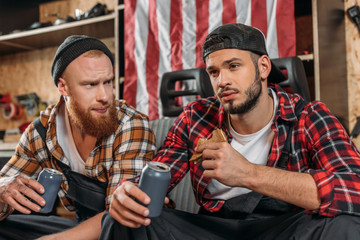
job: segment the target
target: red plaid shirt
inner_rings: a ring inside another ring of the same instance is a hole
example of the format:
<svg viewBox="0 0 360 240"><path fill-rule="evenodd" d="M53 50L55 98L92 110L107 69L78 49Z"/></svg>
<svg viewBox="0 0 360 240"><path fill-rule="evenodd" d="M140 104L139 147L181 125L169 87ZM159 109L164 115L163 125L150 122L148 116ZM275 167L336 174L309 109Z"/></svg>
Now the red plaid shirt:
<svg viewBox="0 0 360 240"><path fill-rule="evenodd" d="M271 127L275 133L271 152L268 158L267 166L276 167L287 136L284 123L288 121L296 121L292 134L292 154L287 166L288 170L299 172L307 172L311 174L316 182L321 203L320 208L316 212L325 216L333 216L343 213L360 215L360 154L348 136L345 130L340 123L323 103L315 101L308 104L307 103L298 120L294 112L295 103L300 100L300 96L285 93L278 85L270 86L276 91L279 102L275 117ZM167 163L171 168L172 178L170 183L169 192L184 177L189 169L196 200L199 205L212 212L218 211L224 205L224 200L205 199L204 194L210 179L203 177L203 169L201 165L188 161L194 152L197 141L201 138L209 138L214 128L222 128L226 133L230 142L232 138L227 127L226 115L223 108L215 97L206 98L191 103L184 108L184 112L180 115L170 130L162 148L153 160Z"/></svg>

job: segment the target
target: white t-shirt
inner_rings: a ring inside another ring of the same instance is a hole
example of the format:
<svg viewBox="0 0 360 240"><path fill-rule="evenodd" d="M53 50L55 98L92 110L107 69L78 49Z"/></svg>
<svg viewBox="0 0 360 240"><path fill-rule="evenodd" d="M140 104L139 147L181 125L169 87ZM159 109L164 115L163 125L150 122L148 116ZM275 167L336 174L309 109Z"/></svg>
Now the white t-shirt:
<svg viewBox="0 0 360 240"><path fill-rule="evenodd" d="M65 104L62 104L59 109L58 115L56 117L56 129L58 142L62 149L64 153L65 158L70 162L71 169L76 172L80 173L85 174L85 162L82 158L78 151L73 138L69 118L68 113L65 109Z"/></svg>
<svg viewBox="0 0 360 240"><path fill-rule="evenodd" d="M273 90L269 88L268 91L271 92L272 96L274 100L274 110L272 118L266 126L257 132L252 134L246 135L242 135L238 133L233 129L229 119L228 125L233 138L231 142L231 146L245 157L249 162L260 165L266 165L268 158L269 152L271 148L274 136L274 132L272 131L271 126L274 118L278 103L278 100L276 94ZM208 192L205 193L204 197L212 199L222 199L226 200L252 191L248 189L240 187L230 187L223 184L214 179L212 179L207 187Z"/></svg>

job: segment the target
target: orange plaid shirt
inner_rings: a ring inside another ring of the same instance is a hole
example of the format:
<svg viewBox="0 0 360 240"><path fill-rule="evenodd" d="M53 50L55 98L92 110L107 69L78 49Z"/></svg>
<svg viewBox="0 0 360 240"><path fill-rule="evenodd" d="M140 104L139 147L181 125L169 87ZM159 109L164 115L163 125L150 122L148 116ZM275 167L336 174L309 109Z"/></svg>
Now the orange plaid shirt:
<svg viewBox="0 0 360 240"><path fill-rule="evenodd" d="M142 169L148 161L152 159L156 150L155 141L155 137L149 125L149 121L147 116L138 112L123 100L116 102L118 113L118 120L119 126L115 132L109 136L99 139L90 154L85 163L85 171L87 176L96 180L103 182L108 181L106 203L107 208L113 192L120 181L125 178L130 178L140 174ZM7 163L0 172L0 177L4 177L15 176L21 173L36 179L42 168L53 168L61 171L60 167L55 163L55 158L67 165L70 165L69 161L64 155L63 151L58 143L56 131L56 115L61 104L65 104L62 97L56 105L49 106L41 115L41 122L47 130L46 139L46 146L39 134L32 124L24 132L16 148L15 154ZM70 211L75 211L74 202L66 196L68 188L68 183L64 175L63 180L58 195L63 205ZM6 205L0 214L0 218L4 218L13 211Z"/></svg>

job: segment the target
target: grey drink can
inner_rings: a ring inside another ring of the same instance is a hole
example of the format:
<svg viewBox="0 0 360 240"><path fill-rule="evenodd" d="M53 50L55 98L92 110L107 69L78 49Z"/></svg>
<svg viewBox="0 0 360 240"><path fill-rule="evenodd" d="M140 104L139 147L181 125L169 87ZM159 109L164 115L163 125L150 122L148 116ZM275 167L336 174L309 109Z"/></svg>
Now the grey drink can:
<svg viewBox="0 0 360 240"><path fill-rule="evenodd" d="M48 213L52 211L62 180L62 173L59 171L54 169L48 168L44 168L40 173L37 179L38 182L44 187L45 191L45 193L41 195L44 199L46 201L46 205L42 208L40 212L43 213Z"/></svg>
<svg viewBox="0 0 360 240"><path fill-rule="evenodd" d="M150 204L148 205L149 213L148 217L158 217L161 213L163 206L168 187L171 177L170 168L166 164L159 162L148 162L146 166L143 169L140 178L139 184L139 188L149 196L151 200Z"/></svg>

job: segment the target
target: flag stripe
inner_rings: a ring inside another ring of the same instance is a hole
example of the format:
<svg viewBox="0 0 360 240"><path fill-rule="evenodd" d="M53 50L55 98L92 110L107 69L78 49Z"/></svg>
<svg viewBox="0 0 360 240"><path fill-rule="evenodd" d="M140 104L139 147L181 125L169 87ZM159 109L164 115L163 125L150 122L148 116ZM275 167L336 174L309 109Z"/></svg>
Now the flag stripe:
<svg viewBox="0 0 360 240"><path fill-rule="evenodd" d="M222 24L235 23L236 21L236 13L235 0L223 0L223 4L222 19Z"/></svg>
<svg viewBox="0 0 360 240"><path fill-rule="evenodd" d="M202 44L208 34L209 20L209 1L196 1L196 54L196 63L195 67L197 68L204 67L204 63L202 59Z"/></svg>
<svg viewBox="0 0 360 240"><path fill-rule="evenodd" d="M236 11L237 17L236 22L241 23L248 25L251 25L251 6L250 1L236 1Z"/></svg>
<svg viewBox="0 0 360 240"><path fill-rule="evenodd" d="M208 27L208 31L209 33L219 26L222 25L223 13L223 6L222 1L216 0L210 0L209 3L209 7L208 12L209 10L209 15L208 19L203 19L203 21L207 21L209 25Z"/></svg>
<svg viewBox="0 0 360 240"><path fill-rule="evenodd" d="M135 16L135 11L137 3L137 0L125 0L125 6L126 10L124 13L125 23L126 27L124 29L124 46L125 50L124 53L124 57L126 60L124 63L125 70L124 76L126 80L125 88L123 93L124 99L127 99L128 103L136 108L136 101L137 99L132 96L136 96L137 86L137 82L136 65L134 53L135 49L135 38L134 29L136 14Z"/></svg>
<svg viewBox="0 0 360 240"><path fill-rule="evenodd" d="M157 12L156 17L157 15L158 28L159 48L160 54L159 58L159 62L158 77L159 75L158 93L160 92L161 82L161 78L165 72L171 71L172 67L171 62L173 58L177 58L176 56L172 56L171 51L172 47L171 40L171 12L170 10L171 8L170 4L163 4L159 1L157 1ZM162 107L161 100L159 97L157 100L158 107L157 108L159 112L159 116L162 116Z"/></svg>
<svg viewBox="0 0 360 240"><path fill-rule="evenodd" d="M196 23L196 15L197 11L196 10L195 1L182 0L182 5L183 27L183 31L182 38L183 42L182 49L182 56L183 68L186 69L195 68L196 62ZM189 97L184 97L176 98L176 102L179 106L183 106L190 101L195 100L191 96ZM189 83L188 81L183 84L179 84L175 85L176 89L182 89L186 88L191 89L195 88L196 82Z"/></svg>
<svg viewBox="0 0 360 240"><path fill-rule="evenodd" d="M177 13L182 13L182 4L181 0L172 0L170 6L171 4L171 13L170 24L170 31L171 53L171 67L172 71L180 70L183 69L182 60L182 39L183 27L182 22L183 24L182 14L174 14Z"/></svg>
<svg viewBox="0 0 360 240"><path fill-rule="evenodd" d="M251 26L255 27L259 29L264 33L265 37L267 36L267 12L266 8L267 4L266 5L266 0L251 0Z"/></svg>
<svg viewBox="0 0 360 240"><path fill-rule="evenodd" d="M266 37L266 45L269 57L272 58L278 58L278 52L279 52L278 48L278 44L273 44L277 42L277 28L276 24L277 10L276 6L277 2L277 0L267 0L266 3L267 17L267 21L268 25Z"/></svg>
<svg viewBox="0 0 360 240"><path fill-rule="evenodd" d="M277 30L278 34L277 41L279 52L279 57L283 57L294 56L296 55L296 32L295 28L294 7L294 1L282 0L278 0L277 9L277 18L276 22ZM294 44L288 44L292 42Z"/></svg>
<svg viewBox="0 0 360 240"><path fill-rule="evenodd" d="M182 45L182 60L184 69L195 68L196 52L196 23L196 9L194 1L182 0L182 11L181 13L183 22ZM171 14L177 14L176 12Z"/></svg>
<svg viewBox="0 0 360 240"><path fill-rule="evenodd" d="M154 31L148 28L149 24L149 5L148 1L142 1L137 5L135 13L138 17L135 18L135 26L134 30L135 38L135 48L134 53L137 69L137 79L136 104L136 108L143 113L148 114L149 104L149 92L147 91L146 64L147 66L146 57L147 48L148 38L148 33Z"/></svg>
<svg viewBox="0 0 360 240"><path fill-rule="evenodd" d="M159 47L158 28L156 12L156 0L149 0L149 28L153 30L148 34L148 46L146 50L146 63L153 63L151 64L146 64L146 79L147 91L149 94L149 107L148 112L149 118L153 119L157 119L159 117L158 112L157 102L158 98L158 83L159 77L158 73L159 63Z"/></svg>

